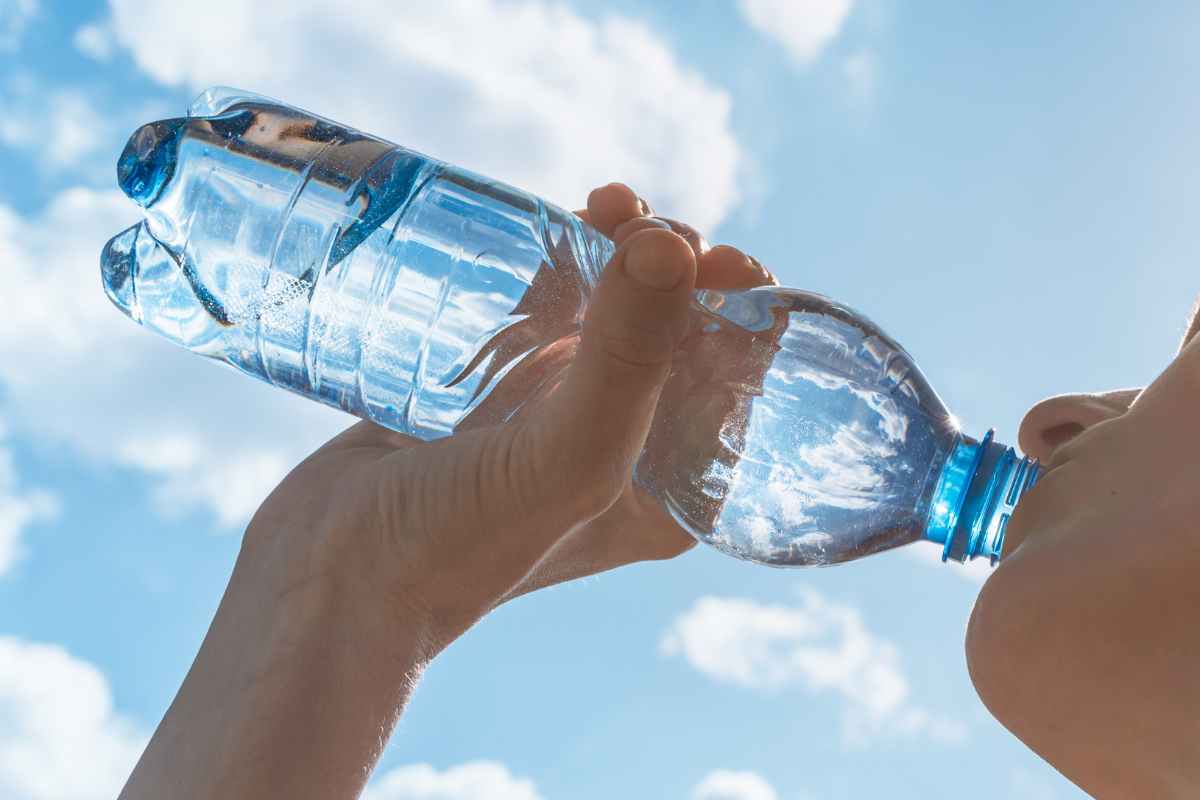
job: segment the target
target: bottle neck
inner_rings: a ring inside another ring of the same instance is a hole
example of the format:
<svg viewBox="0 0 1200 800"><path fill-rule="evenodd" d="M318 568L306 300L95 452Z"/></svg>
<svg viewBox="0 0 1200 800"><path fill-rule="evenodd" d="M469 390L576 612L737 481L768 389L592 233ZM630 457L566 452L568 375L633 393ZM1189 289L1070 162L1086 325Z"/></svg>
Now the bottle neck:
<svg viewBox="0 0 1200 800"><path fill-rule="evenodd" d="M1001 556L1008 522L1019 500L1037 481L1040 470L1035 461L1017 455L1014 449L994 440L994 431L989 430L982 442L960 435L943 468L931 500L925 538L943 545L943 560L953 559L960 562L979 557L987 557L994 566Z"/></svg>

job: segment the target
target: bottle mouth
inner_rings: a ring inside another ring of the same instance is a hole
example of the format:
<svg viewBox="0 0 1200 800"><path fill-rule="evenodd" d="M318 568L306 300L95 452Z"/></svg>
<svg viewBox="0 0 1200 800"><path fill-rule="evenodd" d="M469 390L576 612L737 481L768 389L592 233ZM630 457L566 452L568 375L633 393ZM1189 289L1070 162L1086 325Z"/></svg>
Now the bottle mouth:
<svg viewBox="0 0 1200 800"><path fill-rule="evenodd" d="M180 265L171 252L151 235L144 221L118 233L108 241L103 249L100 261L101 282L105 293L114 306L131 319L175 343L206 355L219 356L221 339L225 328L196 293Z"/></svg>
<svg viewBox="0 0 1200 800"><path fill-rule="evenodd" d="M925 537L943 545L943 561L951 559L962 562L978 557L987 557L994 566L1002 555L1007 525L1021 497L1034 486L1040 476L1040 469L1036 461L1020 457L1013 448L993 440L994 431L989 430L981 443L963 436L949 457L932 499Z"/></svg>
<svg viewBox="0 0 1200 800"><path fill-rule="evenodd" d="M180 133L188 118L174 118L146 124L137 129L130 137L118 160L117 177L119 186L126 195L141 207L146 208L153 204L173 175L177 159Z"/></svg>

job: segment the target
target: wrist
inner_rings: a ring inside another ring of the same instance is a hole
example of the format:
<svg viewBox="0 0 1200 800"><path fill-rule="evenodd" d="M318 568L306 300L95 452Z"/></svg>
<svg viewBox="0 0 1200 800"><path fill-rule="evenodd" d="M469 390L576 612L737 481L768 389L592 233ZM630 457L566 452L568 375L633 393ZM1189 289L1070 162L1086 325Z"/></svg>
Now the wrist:
<svg viewBox="0 0 1200 800"><path fill-rule="evenodd" d="M378 614L364 613L359 586L348 585L320 572L312 576L286 575L277 562L249 557L245 548L194 664L127 785L123 798L183 795L196 797L247 796L331 797L357 796L428 658L431 635L423 618L413 615L403 626Z"/></svg>

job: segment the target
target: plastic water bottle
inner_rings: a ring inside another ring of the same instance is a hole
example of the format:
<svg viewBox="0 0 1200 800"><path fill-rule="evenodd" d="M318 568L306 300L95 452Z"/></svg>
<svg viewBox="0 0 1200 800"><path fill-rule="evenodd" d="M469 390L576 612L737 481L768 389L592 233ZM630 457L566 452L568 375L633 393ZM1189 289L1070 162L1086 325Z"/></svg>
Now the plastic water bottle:
<svg viewBox="0 0 1200 800"><path fill-rule="evenodd" d="M615 247L577 217L535 196L267 98L216 87L199 96L186 117L148 123L133 134L118 163L119 186L144 210L144 220L109 240L102 254L102 284L113 303L132 319L196 353L227 363L242 372L407 434L431 440L474 425L502 423L559 379L591 290ZM634 477L694 536L734 556L771 565L829 565L923 539L940 545L945 559L998 558L1010 512L1037 477L1037 466L987 435L980 441L964 435L907 352L867 318L823 296L793 289L765 287L750 290L697 292L689 334L680 348Z"/></svg>

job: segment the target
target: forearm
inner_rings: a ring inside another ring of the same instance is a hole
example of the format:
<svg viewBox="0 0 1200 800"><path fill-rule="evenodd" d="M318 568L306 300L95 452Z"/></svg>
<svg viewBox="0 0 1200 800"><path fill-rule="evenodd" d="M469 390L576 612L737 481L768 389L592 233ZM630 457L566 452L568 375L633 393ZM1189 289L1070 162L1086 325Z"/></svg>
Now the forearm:
<svg viewBox="0 0 1200 800"><path fill-rule="evenodd" d="M244 552L194 664L122 793L122 800L149 798L355 798L361 791L424 664L423 632L417 626L370 630L381 625L362 613L363 600L348 595L362 588L344 588L318 575L290 582L275 574L282 571L249 558ZM371 657L363 657L362 641L387 641L387 647L370 647Z"/></svg>

